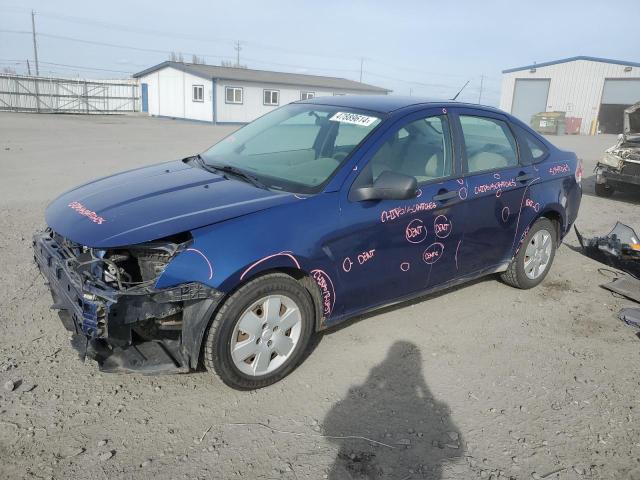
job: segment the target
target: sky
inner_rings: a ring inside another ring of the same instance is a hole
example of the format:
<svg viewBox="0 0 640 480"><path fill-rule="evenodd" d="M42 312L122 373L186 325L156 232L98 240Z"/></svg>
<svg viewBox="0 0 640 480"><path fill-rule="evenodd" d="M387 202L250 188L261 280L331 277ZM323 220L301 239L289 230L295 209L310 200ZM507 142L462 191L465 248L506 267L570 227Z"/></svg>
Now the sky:
<svg viewBox="0 0 640 480"><path fill-rule="evenodd" d="M358 0L234 1L132 1L112 0L105 2L82 0L0 0L0 72L5 66L26 74L28 58L32 69L34 56L31 32L31 11L34 10L41 75L65 76L87 78L122 78L168 59L171 52L181 53L187 62L196 54L210 64L236 60L235 42L240 42L240 63L250 68L333 76L359 80L362 65L362 82L392 89L394 94L446 99L452 97L469 81L458 99L492 105L499 104L501 73L504 69L579 55L585 55L640 62L640 10L637 1L548 0L368 1Z"/></svg>

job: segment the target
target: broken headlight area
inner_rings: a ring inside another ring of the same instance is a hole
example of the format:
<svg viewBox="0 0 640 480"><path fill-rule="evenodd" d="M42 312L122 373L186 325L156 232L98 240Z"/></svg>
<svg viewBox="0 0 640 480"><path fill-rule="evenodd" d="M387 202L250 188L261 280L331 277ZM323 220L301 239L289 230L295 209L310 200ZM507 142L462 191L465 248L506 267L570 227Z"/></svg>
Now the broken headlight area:
<svg viewBox="0 0 640 480"><path fill-rule="evenodd" d="M65 327L76 334L73 344L81 353L97 360L102 370L113 371L139 371L150 373L185 371L194 366L199 352L198 336L192 330L199 329L206 319L199 317L198 305L204 302L209 306L218 302L222 296L220 292L195 282L164 289L154 288L157 280L173 257L188 247L191 241L190 235L183 235L123 248L109 249L95 249L76 244L50 230L34 235L35 260L48 282L54 301L53 309L57 309Z"/></svg>

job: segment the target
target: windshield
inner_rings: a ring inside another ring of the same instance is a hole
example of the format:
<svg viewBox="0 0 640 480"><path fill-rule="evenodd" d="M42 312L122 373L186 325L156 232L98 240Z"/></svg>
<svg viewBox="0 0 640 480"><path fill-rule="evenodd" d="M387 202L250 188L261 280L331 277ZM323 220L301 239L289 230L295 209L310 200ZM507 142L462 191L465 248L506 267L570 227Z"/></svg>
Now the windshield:
<svg viewBox="0 0 640 480"><path fill-rule="evenodd" d="M214 167L231 166L250 174L269 188L299 193L314 193L320 190L347 157L381 121L379 117L341 107L306 104L291 104L269 113L242 128L212 147L201 155L206 164Z"/></svg>

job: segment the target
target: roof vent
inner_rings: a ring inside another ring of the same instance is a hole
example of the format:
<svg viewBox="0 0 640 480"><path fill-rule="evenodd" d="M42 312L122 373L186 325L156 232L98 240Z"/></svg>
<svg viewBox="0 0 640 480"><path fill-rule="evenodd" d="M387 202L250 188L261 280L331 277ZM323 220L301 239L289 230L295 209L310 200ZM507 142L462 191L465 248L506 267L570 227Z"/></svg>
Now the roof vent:
<svg viewBox="0 0 640 480"><path fill-rule="evenodd" d="M631 66L627 66L624 68L624 72L630 72L632 71L632 67Z"/></svg>

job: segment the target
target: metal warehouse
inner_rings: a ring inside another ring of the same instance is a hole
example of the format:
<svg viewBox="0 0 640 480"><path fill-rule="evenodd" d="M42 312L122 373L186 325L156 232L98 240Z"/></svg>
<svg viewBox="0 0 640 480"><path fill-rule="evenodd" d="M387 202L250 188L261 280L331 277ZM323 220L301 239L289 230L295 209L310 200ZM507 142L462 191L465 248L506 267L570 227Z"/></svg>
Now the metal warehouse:
<svg viewBox="0 0 640 480"><path fill-rule="evenodd" d="M624 109L640 100L640 63L584 56L578 56L569 58L504 70L502 83L500 108L515 115L526 123L530 123L534 115L543 112L563 112L575 127L575 133L587 134L604 133L623 133L623 113Z"/></svg>
<svg viewBox="0 0 640 480"><path fill-rule="evenodd" d="M142 102L142 111L152 115L197 120L218 123L247 123L281 105L318 96L325 96L355 94L388 94L391 90L341 78L256 70L244 68L227 67L167 61L133 75L140 81Z"/></svg>

